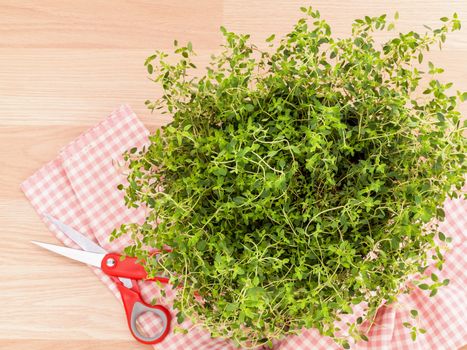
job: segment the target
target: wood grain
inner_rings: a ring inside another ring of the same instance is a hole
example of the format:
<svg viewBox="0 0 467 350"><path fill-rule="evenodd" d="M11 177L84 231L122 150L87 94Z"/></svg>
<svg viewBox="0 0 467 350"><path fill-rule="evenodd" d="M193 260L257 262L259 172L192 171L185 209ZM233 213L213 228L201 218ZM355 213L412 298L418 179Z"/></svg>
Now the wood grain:
<svg viewBox="0 0 467 350"><path fill-rule="evenodd" d="M272 33L280 35L286 32L300 15L298 8L304 1L242 0L175 0L169 1L133 0L121 1L87 0L65 1L54 0L32 1L0 0L0 225L2 229L0 249L0 294L2 305L0 316L0 349L148 349L132 340L127 329L121 305L84 265L71 262L64 264L62 259L51 254L45 254L29 244L31 239L53 242L54 238L47 231L19 189L20 183L46 162L54 157L60 148L107 115L120 103L129 103L147 126L154 129L168 122L169 117L148 113L143 102L160 94L160 89L147 79L143 64L145 58L157 49L169 50L174 39L184 42L191 41L198 54L196 61L201 68L207 64L210 54L216 52L221 39L218 28L223 23L228 29L252 34L253 40L262 40ZM368 15L400 13L399 29L404 30L423 30L422 24L436 25L438 17L457 12L462 20L467 18L467 2L439 0L398 0L389 2L384 0L317 0L312 3L331 24L336 36L349 34L352 18ZM450 36L443 51L433 50L428 58L447 69L443 79L454 81L457 89L467 91L467 24L461 31ZM465 103L460 110L467 115L467 107ZM382 34L379 39L383 41L387 34Z"/></svg>
<svg viewBox="0 0 467 350"><path fill-rule="evenodd" d="M197 45L206 48L211 48L217 44L219 35L218 30L222 17L222 2L205 0L140 1L107 1L103 0L89 1L62 1L58 0L36 1L28 1L2 0L0 15L0 47L21 48L98 48L130 49L139 48L169 48L176 37L183 41L196 39Z"/></svg>

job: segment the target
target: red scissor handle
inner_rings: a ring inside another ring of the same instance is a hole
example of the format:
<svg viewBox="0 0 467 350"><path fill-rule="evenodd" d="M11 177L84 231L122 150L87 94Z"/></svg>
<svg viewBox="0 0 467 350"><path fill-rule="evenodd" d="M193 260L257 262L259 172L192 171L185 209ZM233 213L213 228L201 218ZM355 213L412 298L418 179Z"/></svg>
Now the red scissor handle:
<svg viewBox="0 0 467 350"><path fill-rule="evenodd" d="M128 288L123 285L123 283L116 278L114 278L121 295L125 310L128 326L134 338L140 342L146 344L155 344L161 342L168 334L170 330L171 318L171 314L165 307L158 305L153 306L146 303L141 298L137 284L135 280L132 280L132 288ZM147 312L151 312L161 319L163 326L162 330L156 334L151 336L147 336L141 333L137 328L136 321L139 316Z"/></svg>
<svg viewBox="0 0 467 350"><path fill-rule="evenodd" d="M137 280L159 281L163 283L168 283L169 279L165 277L158 277L147 279L147 274L143 266L138 263L138 259L133 257L125 257L124 260L121 260L121 255L114 253L108 253L102 260L101 264L101 268L106 274L110 276L127 278Z"/></svg>

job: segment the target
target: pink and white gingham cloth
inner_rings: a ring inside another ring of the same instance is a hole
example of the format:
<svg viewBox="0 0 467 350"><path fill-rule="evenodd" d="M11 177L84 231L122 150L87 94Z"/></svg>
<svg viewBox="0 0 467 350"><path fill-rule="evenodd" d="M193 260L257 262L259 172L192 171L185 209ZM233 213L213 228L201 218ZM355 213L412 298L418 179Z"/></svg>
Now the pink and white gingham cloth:
<svg viewBox="0 0 467 350"><path fill-rule="evenodd" d="M129 209L125 207L122 192L117 189L118 184L125 182L125 177L118 165L122 160L121 153L133 147L139 148L148 143L149 132L129 107L123 105L102 122L77 138L62 150L56 159L49 162L22 183L22 189L37 213L48 213L94 239L108 251L119 252L130 242L129 237L124 236L112 242L108 240L110 232L124 223L145 221L145 209ZM401 296L397 305L380 309L369 334L370 341L350 345L354 350L399 350L456 349L467 343L467 202L461 199L446 200L446 220L441 226L444 233L453 238L452 249L446 256L446 261L443 271L437 274L440 279L450 278L450 285L440 289L435 297L429 298L427 292L417 289L410 294ZM172 333L162 342L154 346L155 349L174 350L232 350L237 348L229 340L211 339L210 333L185 321L182 326L190 331L186 334ZM300 336L291 336L274 343L274 349L281 350L313 349L320 350L341 349L331 339L320 335L316 330L303 330ZM157 285L151 282L140 282L142 296L149 302L153 300L170 308L174 293L170 287L166 287L167 296L163 298ZM411 309L419 309L418 326L427 330L426 335L419 334L415 342L410 339L410 330L402 326L403 321L412 320L408 314ZM107 285L116 297L121 298L114 283L100 269L92 268L100 280ZM150 334L156 333L159 324L151 318L141 320L143 329ZM66 246L77 247L52 225L44 220L53 234ZM172 328L177 322L173 316ZM125 317L123 307L120 316Z"/></svg>

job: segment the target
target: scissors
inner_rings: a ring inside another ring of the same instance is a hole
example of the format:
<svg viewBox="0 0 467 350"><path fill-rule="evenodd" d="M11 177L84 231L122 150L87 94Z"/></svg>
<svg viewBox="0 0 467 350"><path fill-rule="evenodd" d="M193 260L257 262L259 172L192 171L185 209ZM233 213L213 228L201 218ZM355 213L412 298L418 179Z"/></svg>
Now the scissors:
<svg viewBox="0 0 467 350"><path fill-rule="evenodd" d="M167 308L161 305L150 305L144 302L141 296L137 281L138 280L159 281L163 283L168 283L168 278L163 277L147 278L147 274L143 266L139 264L137 258L131 257L126 257L122 260L120 254L110 253L88 238L71 227L61 222L48 214L43 215L58 228L62 232L80 247L82 250L60 246L34 241L31 242L50 251L101 269L106 274L115 282L121 295L126 315L129 328L134 338L140 342L146 344L155 344L160 342L169 334L171 319L171 315ZM152 336L147 336L143 334L138 330L136 322L137 318L146 312L150 312L161 319L162 323L162 330ZM157 253L155 258L158 259Z"/></svg>

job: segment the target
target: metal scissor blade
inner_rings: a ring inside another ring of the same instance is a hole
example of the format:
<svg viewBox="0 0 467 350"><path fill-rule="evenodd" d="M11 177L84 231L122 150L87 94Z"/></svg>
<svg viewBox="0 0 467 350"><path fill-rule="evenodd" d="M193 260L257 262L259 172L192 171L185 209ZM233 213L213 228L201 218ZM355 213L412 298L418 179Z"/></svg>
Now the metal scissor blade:
<svg viewBox="0 0 467 350"><path fill-rule="evenodd" d="M101 268L101 263L103 259L106 254L102 253L97 253L84 251L51 244L34 241L31 242L43 248L74 260L82 262L86 264Z"/></svg>
<svg viewBox="0 0 467 350"><path fill-rule="evenodd" d="M103 248L88 238L71 227L61 222L55 218L48 214L44 213L43 215L68 237L84 250L89 252L100 253L108 253Z"/></svg>

